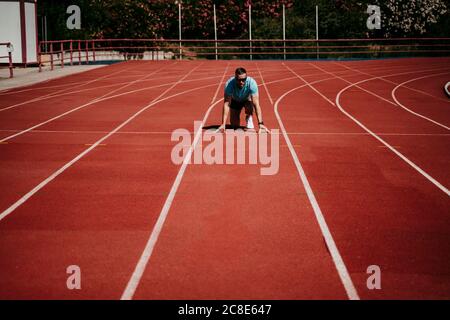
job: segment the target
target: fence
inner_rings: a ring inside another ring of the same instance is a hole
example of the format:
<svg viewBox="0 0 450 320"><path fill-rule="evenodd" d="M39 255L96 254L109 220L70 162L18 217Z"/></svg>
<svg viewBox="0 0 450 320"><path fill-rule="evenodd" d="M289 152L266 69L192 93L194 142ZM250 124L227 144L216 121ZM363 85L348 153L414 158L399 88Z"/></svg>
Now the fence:
<svg viewBox="0 0 450 320"><path fill-rule="evenodd" d="M4 59L8 59L8 62L4 65L7 65L9 70L9 77L12 78L13 76L13 72L12 53L12 47L11 43L7 42L8 43L0 43L1 52L3 52L4 51L2 47L4 46L6 50L7 54L8 55L0 56L0 61ZM1 64L3 65L4 63L2 62Z"/></svg>
<svg viewBox="0 0 450 320"><path fill-rule="evenodd" d="M80 64L104 61L125 60L204 59L310 59L325 59L374 58L424 56L448 56L450 52L450 38L382 38L380 39L322 39L318 40L310 39L297 39L283 40L279 39L229 40L180 40L172 39L168 40L152 39L102 39L80 40L46 41L41 42L39 46L39 63L49 63L52 70L56 63L62 67L66 64Z"/></svg>

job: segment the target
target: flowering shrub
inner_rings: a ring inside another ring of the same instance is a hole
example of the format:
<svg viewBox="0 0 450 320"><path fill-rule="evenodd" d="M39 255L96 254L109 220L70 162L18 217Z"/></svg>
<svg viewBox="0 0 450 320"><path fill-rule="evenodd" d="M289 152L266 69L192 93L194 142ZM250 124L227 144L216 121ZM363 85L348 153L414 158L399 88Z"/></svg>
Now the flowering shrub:
<svg viewBox="0 0 450 320"><path fill-rule="evenodd" d="M437 23L438 19L446 13L448 9L443 0L388 0L383 2L384 8L384 12L382 16L384 28L386 28L386 36L423 34L427 32L428 27L432 24Z"/></svg>
<svg viewBox="0 0 450 320"><path fill-rule="evenodd" d="M219 39L248 39L248 6L252 5L252 30L254 39L281 38L282 34L281 16L283 3L286 8L286 34L288 39L315 38L315 6L319 5L319 37L324 38L362 38L367 37L428 35L436 34L447 36L450 23L448 12L449 7L448 0L288 0L72 0L38 0L39 19L46 15L48 23L48 39L130 38L178 39L178 1L182 2L182 39L214 39L213 4L216 3L217 19L217 32ZM69 5L78 5L81 9L81 30L67 30L66 25L66 10ZM366 26L367 14L367 5L379 5L381 9L381 30L368 30Z"/></svg>

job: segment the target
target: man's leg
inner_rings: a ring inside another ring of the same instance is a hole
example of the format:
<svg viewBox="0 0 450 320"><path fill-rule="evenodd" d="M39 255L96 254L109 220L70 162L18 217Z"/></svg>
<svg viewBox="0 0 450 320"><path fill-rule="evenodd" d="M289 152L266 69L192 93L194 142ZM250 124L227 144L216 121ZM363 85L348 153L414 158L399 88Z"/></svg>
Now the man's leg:
<svg viewBox="0 0 450 320"><path fill-rule="evenodd" d="M240 116L242 109L246 106L246 102L239 102L232 99L230 105L230 122L233 129L236 129L240 127Z"/></svg>
<svg viewBox="0 0 450 320"><path fill-rule="evenodd" d="M240 124L240 116L241 110L239 109L230 108L230 122L233 129L235 129L239 128Z"/></svg>

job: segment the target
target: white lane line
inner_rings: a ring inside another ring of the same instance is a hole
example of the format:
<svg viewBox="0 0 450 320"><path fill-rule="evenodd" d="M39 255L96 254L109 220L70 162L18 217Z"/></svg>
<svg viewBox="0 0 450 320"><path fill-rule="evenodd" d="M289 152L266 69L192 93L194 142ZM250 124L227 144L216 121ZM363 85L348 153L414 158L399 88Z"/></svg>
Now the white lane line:
<svg viewBox="0 0 450 320"><path fill-rule="evenodd" d="M129 83L131 81L125 81L123 82L115 83L107 85L97 86L99 87L92 87L84 89L73 91L67 92L53 96L49 96L41 99L38 101L41 101L54 98L56 97L60 97L68 95L73 95L77 93L79 93L96 90L113 87L116 87L125 84ZM135 83L154 81L164 81L168 79L178 78L178 76L173 76L171 77L165 77L157 78L142 80L135 80L134 84ZM191 80L187 80L184 82L191 82L201 80L212 79L217 77L205 77L203 78L195 79ZM168 83L167 81L166 84Z"/></svg>
<svg viewBox="0 0 450 320"><path fill-rule="evenodd" d="M388 148L395 154L408 164L415 170L427 179L441 190L450 197L450 191L430 175L405 156L392 146L380 137L351 115L346 111L343 108L340 103L340 98L343 93L354 85L349 85L340 91L336 97L336 105L342 113L343 113L352 120L359 126L384 145Z"/></svg>
<svg viewBox="0 0 450 320"><path fill-rule="evenodd" d="M61 75L60 77L52 78L44 80L40 82L32 83L21 86L8 88L0 90L0 95L5 95L18 93L26 91L35 90L39 90L39 88L29 88L37 85L48 84L59 81L62 78L73 75L84 75L88 74L90 77L90 73L99 70L110 69L113 67L122 65L129 64L128 61L124 61L113 64L115 65L104 65L97 68L83 70L74 74ZM73 85L81 85L92 80L80 80L82 81L77 81L69 84L57 85L46 86L46 88L55 88ZM132 68L128 68L125 70L129 70ZM75 68L78 66L74 66Z"/></svg>
<svg viewBox="0 0 450 320"><path fill-rule="evenodd" d="M314 87L307 81L301 76L299 75L293 70L288 66L286 64L282 63L285 67L286 68L297 77L301 80L309 87L323 98L331 104L334 105L334 103L327 97L319 91ZM331 75L335 78L337 78L337 76L333 75Z"/></svg>
<svg viewBox="0 0 450 320"><path fill-rule="evenodd" d="M350 135L363 136L369 136L370 134L366 132L359 132L361 133L353 132L287 132L287 134L292 135L344 135L352 136ZM382 136L437 136L450 136L450 134L440 133L441 134L433 133L428 134L426 133L376 133L377 135Z"/></svg>
<svg viewBox="0 0 450 320"><path fill-rule="evenodd" d="M366 132L287 132L288 135L338 135L349 136L353 135L360 136L369 136L370 134ZM67 134L107 134L109 131L82 131L60 130L32 130L31 133L44 133ZM447 133L381 133L377 132L376 134L380 136L432 136L450 136L450 133L446 134ZM150 135L169 134L173 133L170 131L122 131L115 133L118 135L122 134L137 135ZM4 130L0 129L0 132L19 132L22 130L11 130L6 129ZM189 133L195 133L194 131Z"/></svg>
<svg viewBox="0 0 450 320"><path fill-rule="evenodd" d="M104 88L121 85L121 84L128 83L128 81L123 81L125 82L116 83L108 85L105 85L97 87L91 87L84 89L62 93L57 95L59 97L66 95L70 95L70 94L83 92ZM28 91L50 89L54 87L58 88L59 87L69 87L73 84L70 83L68 84L49 87L40 87L32 89L28 89L19 91L15 91L2 94L4 95L17 95L20 93ZM47 96L42 98L42 100L49 99L53 98L53 96ZM115 77L115 81L116 80L124 77ZM82 83L80 82L75 82L74 85L77 84ZM130 76L126 77L130 79ZM131 77L135 79L135 76ZM2 95L1 92L0 95Z"/></svg>
<svg viewBox="0 0 450 320"><path fill-rule="evenodd" d="M102 101L116 97L122 95L120 94L108 97L108 95L112 93L127 87L135 83L138 79L125 85L108 92L99 97L95 98L89 102L77 107L76 107L61 114L46 120L33 126L23 130L15 134L8 136L4 138L0 139L0 142L4 142L12 139L16 137L24 134L40 127L51 122L61 118L67 115L86 107ZM167 65L160 68L145 76L144 78L147 78L160 71L166 69ZM179 62L177 62L169 66L175 65ZM166 86L170 84L159 85L162 86Z"/></svg>
<svg viewBox="0 0 450 320"><path fill-rule="evenodd" d="M163 67L158 69L157 69L150 73L140 78L133 81L129 82L122 86L106 93L99 97L98 97L91 101L93 103L94 103L101 100L106 97L118 91L126 88L138 82L143 81L148 78L156 74L163 69L168 70ZM178 61L171 65L168 67L171 67L177 64L179 62Z"/></svg>
<svg viewBox="0 0 450 320"><path fill-rule="evenodd" d="M73 85L77 85L81 83L83 83L83 81L76 81L76 82L64 84L49 86L42 86L35 88L22 89L14 91L14 88L8 89L4 89L9 91L1 91L0 89L0 96L16 94L30 91L34 91L48 89L54 89L64 87L69 87ZM40 83L35 83L37 84L32 84L35 85Z"/></svg>
<svg viewBox="0 0 450 320"><path fill-rule="evenodd" d="M383 145L380 145L376 147L382 148L386 148L387 147ZM403 148L400 146L395 146L395 145L392 147L397 148Z"/></svg>
<svg viewBox="0 0 450 320"><path fill-rule="evenodd" d="M0 95L11 95L29 91L49 89L63 87L68 87L72 85L76 85L85 82L81 81L77 82L66 84L51 86L40 86L36 88L25 89L21 90L2 93L0 91ZM126 81L118 82L117 83L90 88L83 89L75 91L68 92L58 95L58 97L61 96L93 90L104 88L106 88L128 83L130 80ZM145 73L140 72L139 74L129 75L125 75L114 77L114 80L123 79L136 78L137 75L143 76L149 73ZM169 79L178 78L178 75L171 75L167 76L163 76L156 79L143 80L143 82L152 81L161 81ZM51 96L44 99L49 99L54 98ZM213 77L208 77L208 79L216 78L215 76ZM194 79L188 81L196 81ZM202 78L205 79L207 78Z"/></svg>
<svg viewBox="0 0 450 320"><path fill-rule="evenodd" d="M21 135L34 130L44 125L61 118L67 115L86 107L95 103L100 102L122 96L134 93L162 87L168 86L176 82L172 82L170 83L164 83L159 85L142 88L129 91L107 97L95 99L87 103L73 109L67 111L61 114L28 128L21 131L13 135L8 136L0 140L0 142L4 142ZM289 80L295 79L297 77L290 77L292 78L281 79L275 80L267 83L274 83L283 82ZM207 77L203 78L191 80L185 80L181 83L186 83L191 82L209 79L212 77ZM165 66L160 69L165 68ZM156 70L158 71L161 69Z"/></svg>
<svg viewBox="0 0 450 320"><path fill-rule="evenodd" d="M446 126L421 114L415 112L401 105L391 101L377 94L358 85L358 84L377 79L381 78L378 76L371 77L370 79L365 79L365 80L354 83L347 80L339 76L335 76L338 78L358 88L363 91L376 97L396 107L400 107L404 109L415 116L419 117L435 124L444 128L448 130L449 128ZM326 73L334 76L334 74L317 66L314 66L318 69ZM433 76L435 76L450 73L450 72L443 72L445 73L433 74ZM421 77L423 78L427 77L426 75L425 77Z"/></svg>
<svg viewBox="0 0 450 320"><path fill-rule="evenodd" d="M416 78L403 82L399 84L391 91L391 95L393 99L400 107L417 116L435 124L447 130L450 130L450 127L447 126L439 122L411 110L402 104L397 98L395 93L399 88L404 86L404 84L415 81L423 79L437 76L445 74L449 74L450 72L444 72L446 73L441 73L424 76Z"/></svg>
<svg viewBox="0 0 450 320"><path fill-rule="evenodd" d="M286 92L275 101L274 110L281 130L297 169L300 178L307 193L310 202L317 220L323 237L326 243L341 281L350 300L360 300L359 296L348 271L327 224L319 205L302 166L300 162L293 146L287 133L278 111L278 106L281 100L294 90L291 90ZM272 104L273 106L273 101L266 85L263 85ZM262 79L260 71L258 70ZM311 87L308 83L307 85Z"/></svg>
<svg viewBox="0 0 450 320"><path fill-rule="evenodd" d="M9 89L12 91L5 92L1 92L0 90L0 96L5 95L10 95L17 94L25 92L42 90L49 89L55 89L64 87L69 87L85 83L87 81L77 81L69 83L56 85L45 86L42 86L42 82L36 83L29 86L35 86L39 85L38 87L25 89L15 90L13 89L15 88ZM129 75L124 75L118 76L114 78L115 80L120 79L124 79L135 78L138 74L132 74L128 71ZM55 79L50 79L46 81L43 82L46 82L54 80ZM121 84L127 82L126 80L125 82L119 83Z"/></svg>
<svg viewBox="0 0 450 320"><path fill-rule="evenodd" d="M21 87L24 89L16 90L16 88L12 88L0 90L0 95L9 95L16 94L24 92L55 88L68 87L75 85L81 85L86 83L86 81L76 81L76 82L65 84L46 86L41 86L34 88L27 88L38 84L32 84ZM392 70L408 67L401 65L397 65L389 67L381 67L371 65L373 66L367 66L365 70L370 71L378 71L386 69L393 71ZM117 79L122 79L133 78L137 75L143 75L142 72L131 71L131 73L136 73L134 74L126 75L122 75L114 78ZM307 74L303 75L304 77L318 75L322 73L311 73L313 74ZM113 85L98 87L99 88L112 86L122 84L126 82L122 82ZM56 79L52 79L41 82L41 83L50 82ZM343 71L336 71L336 73L347 73L349 72ZM92 70L87 70L80 73L87 72ZM273 70L273 72L277 72L280 70ZM173 78L169 76L163 78ZM347 66L341 65L345 67Z"/></svg>
<svg viewBox="0 0 450 320"><path fill-rule="evenodd" d="M395 65L397 66L373 66L369 68L371 69L366 69L364 70L371 71L384 71L382 70L391 71L409 70L412 68L409 66L401 66ZM354 76L355 74L351 68L349 68L349 71L346 70L332 71L336 74L341 74L345 76ZM322 75L322 72L318 73L319 72L315 72L311 73L307 73L302 75L304 77ZM289 63L292 66L304 65L304 62L300 62L297 65L295 60ZM284 73L289 71L287 71L282 69L275 69L271 71L285 74ZM308 69L307 71L314 70L312 69ZM269 72L265 69L264 70L265 72ZM427 67L431 67L433 66L429 66ZM357 70L355 69L355 71L359 71ZM248 71L250 70L249 68ZM440 69L435 69L438 70Z"/></svg>
<svg viewBox="0 0 450 320"><path fill-rule="evenodd" d="M29 103L36 102L49 98L59 97L60 96L66 94L70 94L71 92L68 93L65 91L70 90L70 91L75 88L84 86L95 82L112 76L119 73L125 72L131 69L135 66L129 68L125 68L127 69L117 71L110 74L108 74L99 78L94 79L81 84L74 87L61 89L61 90L44 95L35 98L19 103L6 107L0 109L0 112L21 106Z"/></svg>
<svg viewBox="0 0 450 320"><path fill-rule="evenodd" d="M56 116L52 118L46 120L33 126L23 130L15 134L6 137L0 140L0 142L3 142L24 134L56 120L59 119L86 107L100 102L129 94L147 90L152 89L169 86L180 82L176 81L177 82L165 83L154 86L147 87L139 89L128 91L119 94L107 96L111 93L115 92L124 88L132 84L130 83L126 85L119 88L113 90L107 93L100 97L94 99L89 102L82 105L74 108ZM168 70L166 65L144 77L148 77L162 70ZM176 62L170 66L172 66L178 63ZM180 81L184 83L189 81Z"/></svg>
<svg viewBox="0 0 450 320"><path fill-rule="evenodd" d="M368 73L357 69L351 68L343 64L332 62L337 65L356 72L367 75L371 77L376 77L376 78L395 85L397 85L400 83L386 79L382 76L376 76L373 74ZM440 97L435 96L427 92L413 88L406 86L402 86L405 88L422 94L425 95L441 100L445 102L450 103L450 101L448 100L443 99Z"/></svg>
<svg viewBox="0 0 450 320"><path fill-rule="evenodd" d="M176 83L167 89L151 102L147 105L134 114L114 129L104 136L98 140L90 147L85 150L52 174L43 181L5 210L0 214L0 221L6 217L10 214L21 205L24 203L37 192L62 173L87 154L111 136L129 123L133 120L138 116L149 108L158 103L168 99L188 92L200 89L203 87L199 87L181 92L165 98L161 98L172 89L184 79L197 69L201 65L198 65L186 74ZM208 87L212 85L208 85L204 87Z"/></svg>
<svg viewBox="0 0 450 320"><path fill-rule="evenodd" d="M180 168L162 209L148 241L141 256L129 281L121 297L121 300L131 300L133 297L142 277L150 258L170 209L175 196L193 152L198 142L202 132L202 129L211 111L222 99L214 102L216 98L229 66L229 64L227 64L221 81L212 99L209 107L195 136L194 140L187 153Z"/></svg>
<svg viewBox="0 0 450 320"><path fill-rule="evenodd" d="M441 190L445 193L450 196L449 190L423 170L401 153L376 134L369 129L359 121L344 110L340 104L340 97L342 94L344 92L357 84L373 80L375 78L369 78L349 85L341 90L336 97L336 104L332 102L330 103L334 106L337 106L340 111L373 137L379 141L384 145L389 148L392 152L398 156L407 163L414 169L426 178ZM384 77L389 77L399 75L413 73L419 73L425 71L411 71L411 72L392 74ZM313 87L307 83L301 76L297 76L301 79L310 87ZM327 98L326 101L331 102ZM291 71L295 74L295 71ZM323 96L322 94L319 95ZM335 77L338 78L338 76Z"/></svg>
<svg viewBox="0 0 450 320"><path fill-rule="evenodd" d="M28 103L29 102L34 102L41 101L58 97L89 91L96 90L104 88L113 87L123 84L129 83L129 80L124 82L116 83L108 85L101 86L73 91L71 90L67 93L67 89L61 90L59 94L53 93L38 97L31 100L27 101L0 109L2 111L17 107ZM140 79L133 81L133 83L143 82L150 81L160 81L168 79L177 78L177 76L172 76L160 77L148 80L144 79L148 77L148 73L145 74L147 75ZM102 77L103 78L108 77L115 74L119 72L124 72L133 68L127 68L129 69L119 71ZM196 81L206 79L211 79L216 77L204 77L204 78L189 80L187 81ZM171 63L165 66L166 67L172 66L178 63ZM73 88L80 87L86 85L84 82L80 85ZM4 94L15 94L19 92L10 92ZM159 70L164 69L164 66L162 66ZM123 78L123 77L117 77L113 79ZM99 78L94 80L96 81L102 79ZM153 64L151 62L146 64ZM128 78L131 76L126 76ZM39 87L35 89L40 89ZM32 90L31 88L27 90ZM132 76L134 78L136 76Z"/></svg>

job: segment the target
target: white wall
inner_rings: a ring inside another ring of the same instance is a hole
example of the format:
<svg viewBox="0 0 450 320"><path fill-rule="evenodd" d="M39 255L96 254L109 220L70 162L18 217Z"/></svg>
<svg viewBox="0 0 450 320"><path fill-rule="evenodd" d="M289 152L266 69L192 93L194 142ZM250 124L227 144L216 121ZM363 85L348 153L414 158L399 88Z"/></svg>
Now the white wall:
<svg viewBox="0 0 450 320"><path fill-rule="evenodd" d="M23 63L20 15L20 6L19 2L5 1L0 1L0 42L10 42L14 45L14 50L12 54L13 63ZM37 56L36 19L35 3L25 3L25 17L26 51L26 63L36 63L38 60ZM6 56L7 52L5 46L0 46L0 56ZM1 58L0 63L8 62L8 58Z"/></svg>
<svg viewBox="0 0 450 320"><path fill-rule="evenodd" d="M14 63L22 63L21 33L20 20L20 11L19 2L6 2L0 1L0 42L10 42L14 45L13 60ZM0 46L0 56L7 56L6 46ZM8 62L7 58L3 59L0 59L0 63Z"/></svg>
<svg viewBox="0 0 450 320"><path fill-rule="evenodd" d="M35 63L38 61L37 56L37 43L36 16L35 5L37 4L31 3L25 3L26 30L27 48L27 63Z"/></svg>

